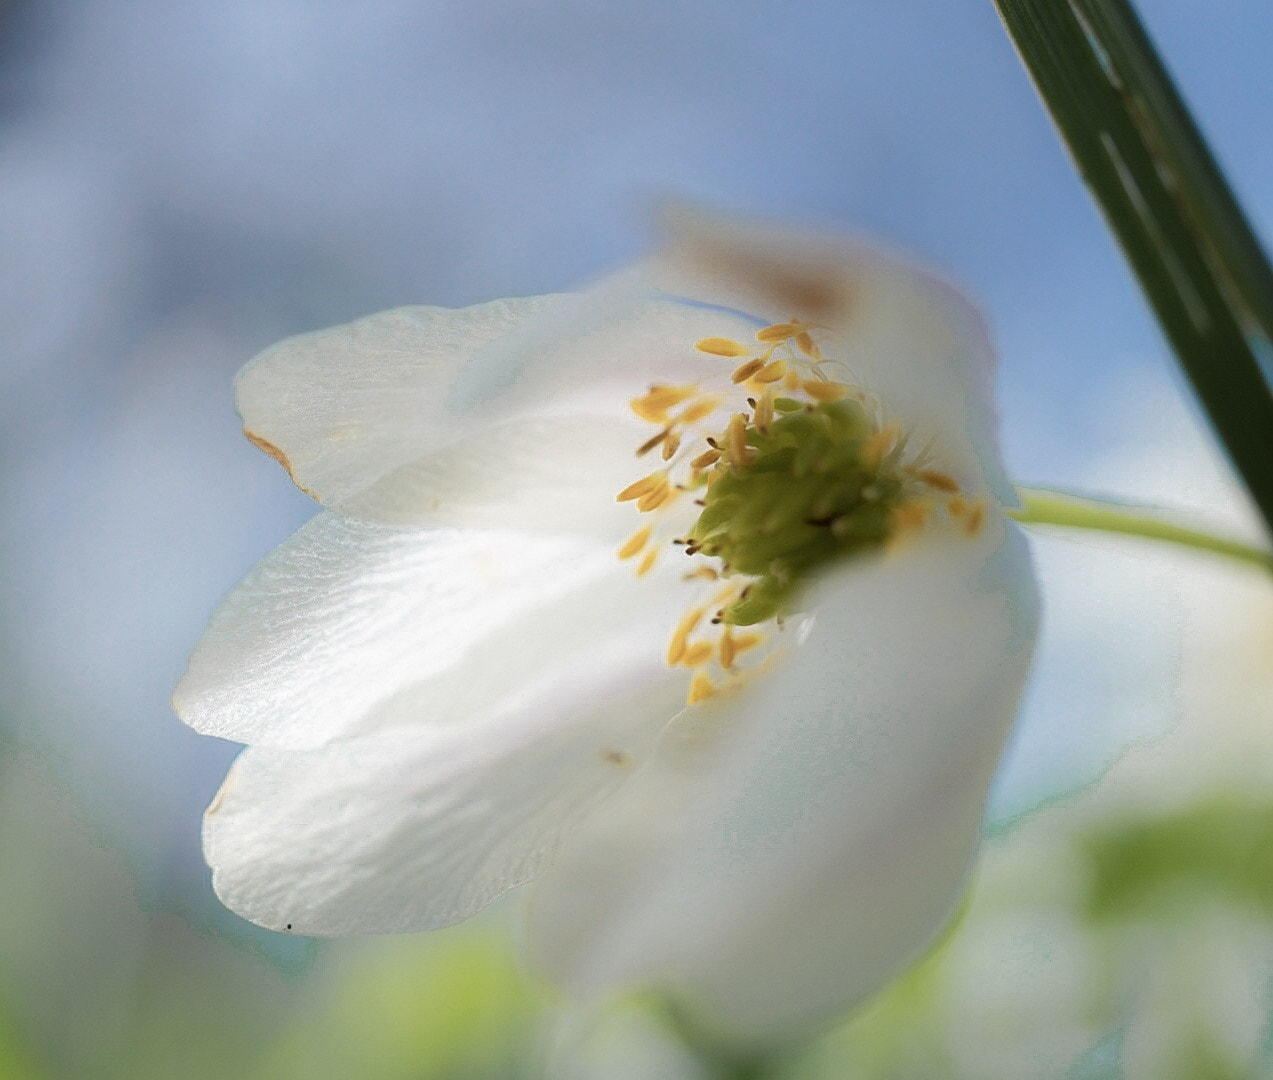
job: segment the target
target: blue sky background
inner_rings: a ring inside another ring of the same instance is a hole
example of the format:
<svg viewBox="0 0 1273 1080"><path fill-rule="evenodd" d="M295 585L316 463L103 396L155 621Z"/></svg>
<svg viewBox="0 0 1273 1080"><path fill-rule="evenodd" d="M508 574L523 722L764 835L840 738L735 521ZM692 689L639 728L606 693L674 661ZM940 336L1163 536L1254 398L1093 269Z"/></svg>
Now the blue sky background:
<svg viewBox="0 0 1273 1080"><path fill-rule="evenodd" d="M126 857L142 904L172 905L229 928L211 896L198 850L198 820L234 749L188 732L169 714L168 695L214 602L255 560L312 513L312 504L239 435L230 378L253 353L283 336L407 302L454 304L562 289L642 251L652 202L673 195L731 211L872 234L943 268L983 302L1000 347L1004 446L1011 471L1022 481L1094 487L1118 494L1205 503L1175 458L1133 453L1168 433L1178 448L1196 437L1158 333L1027 81L988 0L863 2L517 2L318 4L289 0L224 0L220 4L43 0L0 7L0 653L0 751L14 768L39 768ZM1171 610L1126 609L1093 589L1139 581L1148 606L1170 593L1172 567L1135 556L1096 572L1067 548L1045 575L1054 619L997 804L1002 814L1096 772L1116 747L1170 723ZM1273 8L1263 1L1142 0L1142 14L1263 237L1273 228Z"/></svg>

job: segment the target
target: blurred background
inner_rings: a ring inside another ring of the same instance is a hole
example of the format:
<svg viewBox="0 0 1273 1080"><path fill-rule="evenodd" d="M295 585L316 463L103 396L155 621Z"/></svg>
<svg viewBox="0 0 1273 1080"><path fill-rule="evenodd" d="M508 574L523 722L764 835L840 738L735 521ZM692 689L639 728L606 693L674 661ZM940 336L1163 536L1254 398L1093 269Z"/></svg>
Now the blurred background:
<svg viewBox="0 0 1273 1080"><path fill-rule="evenodd" d="M1027 82L990 4L919 0L778 5L720 0L399 2L8 0L0 5L0 1078L711 1076L642 1001L579 1018L520 970L515 897L468 926L425 937L317 944L261 932L219 908L199 852L199 818L237 748L187 732L171 714L167 698L214 603L255 561L314 511L274 463L242 439L229 388L236 369L278 338L404 303L456 304L563 289L641 252L650 241L649 207L669 194L731 211L867 233L943 268L982 301L999 341L1004 452L1016 478L1174 506L1237 535L1258 538L1253 516L1186 399L1153 322ZM1039 663L990 807L986 856L961 923L933 956L863 1012L781 1066L802 1077L1237 1077L1273 1075L1273 590L1258 573L1186 553L1107 540L1036 537L1047 612ZM1273 8L1262 0L1140 0L1141 13L1263 238L1273 236Z"/></svg>

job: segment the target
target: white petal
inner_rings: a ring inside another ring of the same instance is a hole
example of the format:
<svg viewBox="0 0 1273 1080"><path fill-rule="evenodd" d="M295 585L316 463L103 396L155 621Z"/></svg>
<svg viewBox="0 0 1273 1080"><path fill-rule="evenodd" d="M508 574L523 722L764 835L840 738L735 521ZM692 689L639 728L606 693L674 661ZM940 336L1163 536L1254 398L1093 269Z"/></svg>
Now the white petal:
<svg viewBox="0 0 1273 1080"><path fill-rule="evenodd" d="M326 503L335 502L367 487L385 473L411 461L437 442L436 419L458 372L480 347L504 336L536 314L563 302L561 296L496 301L457 311L423 306L385 311L347 324L287 339L260 354L237 375L235 399L247 433L276 455L300 487Z"/></svg>
<svg viewBox="0 0 1273 1080"><path fill-rule="evenodd" d="M958 900L976 841L985 793L1014 714L1033 641L1038 608L1024 544L1015 528L994 523L980 541L927 540L876 562L838 570L818 587L809 637L770 673L738 694L690 711L666 734L657 756L564 850L534 899L531 933L539 963L570 989L585 994L623 985L650 984L678 995L708 1023L739 1038L763 1040L842 1010L892 976L938 932Z"/></svg>
<svg viewBox="0 0 1273 1080"><path fill-rule="evenodd" d="M855 380L879 399L888 413L915 434L916 446L931 440L943 467L968 480L984 476L1002 504L1014 505L1016 496L1000 462L992 387L993 351L980 313L960 292L932 274L893 255L848 239L681 213L668 218L673 243L638 272L666 292L746 311L767 321L780 322L795 316L832 327L845 350L843 358Z"/></svg>
<svg viewBox="0 0 1273 1080"><path fill-rule="evenodd" d="M625 781L684 697L683 675L663 668L645 633L636 632L578 648L534 679L524 679L499 701L450 725L395 725L309 751L295 752L255 746L243 751L205 819L204 846L217 893L229 907L264 927L316 935L409 931L439 927L465 918L508 889L537 875L562 838L593 806Z"/></svg>
<svg viewBox="0 0 1273 1080"><path fill-rule="evenodd" d="M585 541L487 530L393 528L324 513L316 517L260 563L218 607L174 694L174 706L184 721L201 732L239 741L299 747L315 747L358 726L372 709L404 689L464 660L491 635L534 610L618 569L612 548Z"/></svg>
<svg viewBox="0 0 1273 1080"><path fill-rule="evenodd" d="M514 527L531 532L586 533L615 542L636 527L632 505L616 503L615 494L652 467L635 459L634 450L651 433L614 416L531 417L474 427L473 432L387 473L366 490L338 502L340 514L390 524L474 527Z"/></svg>
<svg viewBox="0 0 1273 1080"><path fill-rule="evenodd" d="M615 509L613 495L634 478L634 451L653 431L627 407L652 384L726 376L731 364L696 352L692 344L701 337L734 332L749 338L755 324L736 315L712 312L626 290L488 303L467 309L403 308L285 342L259 356L241 372L237 384L238 404L248 434L283 463L300 487L347 515L385 521L436 524L506 524L526 528L613 533L629 528L630 518Z"/></svg>

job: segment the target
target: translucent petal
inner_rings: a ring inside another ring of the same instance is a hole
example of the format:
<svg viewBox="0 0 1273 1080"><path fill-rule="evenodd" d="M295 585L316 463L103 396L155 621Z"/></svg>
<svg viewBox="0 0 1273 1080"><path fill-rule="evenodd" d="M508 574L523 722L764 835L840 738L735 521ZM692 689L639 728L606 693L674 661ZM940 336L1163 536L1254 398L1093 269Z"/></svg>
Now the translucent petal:
<svg viewBox="0 0 1273 1080"><path fill-rule="evenodd" d="M940 929L957 903L976 841L985 794L1017 705L1037 622L1037 604L1024 543L1015 529L995 522L978 541L930 538L877 561L837 570L817 588L808 637L764 676L735 696L711 699L670 727L654 760L566 846L534 898L531 934L539 964L570 989L585 994L644 982L674 993L708 1024L740 1038L764 1040L840 1011L898 972Z"/></svg>
<svg viewBox="0 0 1273 1080"><path fill-rule="evenodd" d="M624 782L649 750L659 729L677 709L684 693L683 677L662 667L644 635L626 634L585 645L453 724L384 726L317 749L300 751L254 746L242 752L204 821L204 847L217 893L227 906L264 927L316 935L411 931L438 927L464 919L508 889L537 875L578 820Z"/></svg>
<svg viewBox="0 0 1273 1080"><path fill-rule="evenodd" d="M346 516L399 525L443 525L467 527L516 527L527 532L588 533L615 543L634 527L632 507L617 503L614 495L643 470L634 452L649 432L610 417L574 416L559 418L528 418L481 426L433 452L388 472L364 491L340 501L337 509Z"/></svg>
<svg viewBox="0 0 1273 1080"><path fill-rule="evenodd" d="M984 476L1003 505L1015 504L1015 495L1000 461L992 386L993 352L980 313L960 292L936 276L887 252L846 239L680 212L668 216L671 244L642 268L626 273L634 288L642 281L669 294L745 311L768 322L782 322L795 316L832 329L850 376L881 401L888 413L913 432L917 447L931 440L943 467L968 480Z"/></svg>
<svg viewBox="0 0 1273 1080"><path fill-rule="evenodd" d="M174 706L183 720L201 732L239 741L299 747L316 746L355 728L374 707L405 688L469 659L479 645L503 627L618 569L612 548L583 540L531 535L495 530L415 529L360 522L324 512L266 557L225 599L214 614L174 694Z"/></svg>
<svg viewBox="0 0 1273 1080"><path fill-rule="evenodd" d="M354 322L285 340L260 354L240 372L235 384L237 405L248 435L279 459L299 486L328 504L362 490L385 473L419 457L422 452L452 434L434 422L458 373L476 352L546 310L568 303L570 298L547 296L489 302L459 311L435 307L407 307L378 313Z"/></svg>
<svg viewBox="0 0 1273 1080"><path fill-rule="evenodd" d="M427 524L493 523L540 529L549 520L558 531L593 531L614 525L613 493L631 479L634 451L654 430L634 415L627 403L656 384L723 374L722 362L704 357L692 347L707 327L749 328L751 323L735 315L715 313L625 290L487 303L466 309L403 308L284 342L249 363L237 381L238 405L250 437L284 464L298 485L329 506L368 519Z"/></svg>

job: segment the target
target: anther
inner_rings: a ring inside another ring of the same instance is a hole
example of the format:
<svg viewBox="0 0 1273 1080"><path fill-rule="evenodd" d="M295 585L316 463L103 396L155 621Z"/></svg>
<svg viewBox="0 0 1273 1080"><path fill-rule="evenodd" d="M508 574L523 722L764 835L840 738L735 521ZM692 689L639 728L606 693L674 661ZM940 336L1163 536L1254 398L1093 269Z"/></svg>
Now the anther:
<svg viewBox="0 0 1273 1080"><path fill-rule="evenodd" d="M636 456L640 457L645 455L669 437L672 433L671 427L667 427L641 445L636 452Z"/></svg>
<svg viewBox="0 0 1273 1080"><path fill-rule="evenodd" d="M684 425L692 424L710 415L720 405L720 399L716 397L703 396L689 406L675 419L676 423Z"/></svg>
<svg viewBox="0 0 1273 1080"><path fill-rule="evenodd" d="M661 486L657 487L641 496L638 500L636 506L637 510L644 513L657 508L667 502L674 492L671 486L665 479Z"/></svg>
<svg viewBox="0 0 1273 1080"><path fill-rule="evenodd" d="M861 452L861 461L869 467L874 467L893 449L897 436L897 430L892 424L882 428L866 440Z"/></svg>
<svg viewBox="0 0 1273 1080"><path fill-rule="evenodd" d="M820 361L824 358L821 350L814 341L811 335L806 331L802 331L796 335L795 339L798 347L804 354L816 361Z"/></svg>
<svg viewBox="0 0 1273 1080"><path fill-rule="evenodd" d="M708 337L695 342L695 349L706 354L723 357L737 357L746 355L750 350L742 344L734 340L721 337Z"/></svg>
<svg viewBox="0 0 1273 1080"><path fill-rule="evenodd" d="M709 642L698 642L687 648L680 661L681 666L693 668L697 667L710 660L716 648Z"/></svg>
<svg viewBox="0 0 1273 1080"><path fill-rule="evenodd" d="M641 551L649 541L653 527L647 526L634 534L621 546L618 552L618 559L625 560L631 558Z"/></svg>
<svg viewBox="0 0 1273 1080"><path fill-rule="evenodd" d="M830 402L840 399L846 394L847 390L842 384L830 381L811 379L805 379L802 383L802 388L810 397L819 402Z"/></svg>
<svg viewBox="0 0 1273 1080"><path fill-rule="evenodd" d="M736 384L744 382L765 367L765 359L757 357L750 360L736 368L731 375L731 381Z"/></svg>
<svg viewBox="0 0 1273 1080"><path fill-rule="evenodd" d="M917 478L929 486L950 493L958 492L960 490L958 482L948 474L938 470L928 469L919 469L916 474Z"/></svg>
<svg viewBox="0 0 1273 1080"><path fill-rule="evenodd" d="M663 460L670 460L675 454L680 445L681 438L678 433L672 432L664 439L661 454Z"/></svg>
<svg viewBox="0 0 1273 1080"><path fill-rule="evenodd" d="M928 507L920 503L911 502L901 504L895 507L893 513L895 525L899 531L910 531L922 527L927 521L929 514Z"/></svg>
<svg viewBox="0 0 1273 1080"><path fill-rule="evenodd" d="M800 324L792 322L773 324L756 332L756 341L766 343L779 343L787 340L796 335L800 330Z"/></svg>
<svg viewBox="0 0 1273 1080"><path fill-rule="evenodd" d="M699 567L693 571L684 575L683 579L687 581L699 579L712 580L718 580L719 576L716 570L710 567Z"/></svg>
<svg viewBox="0 0 1273 1080"><path fill-rule="evenodd" d="M741 465L746 463L747 459L746 432L747 416L740 413L734 415L731 419L726 433L731 461L735 464Z"/></svg>
<svg viewBox="0 0 1273 1080"><path fill-rule="evenodd" d="M965 529L969 535L975 535L980 529L984 521L985 505L983 500L978 500L969 510L967 521L965 523Z"/></svg>
<svg viewBox="0 0 1273 1080"><path fill-rule="evenodd" d="M660 471L648 475L636 481L620 491L616 497L616 501L623 502L637 499L667 483L665 472Z"/></svg>
<svg viewBox="0 0 1273 1080"><path fill-rule="evenodd" d="M771 390L767 390L757 401L753 401L753 417L756 427L763 433L767 433L768 427L772 423L774 414L774 398Z"/></svg>
<svg viewBox="0 0 1273 1080"><path fill-rule="evenodd" d="M628 403L638 417L649 422L661 425L666 423L668 409L693 396L698 389L693 385L679 386L652 385L648 393L632 400Z"/></svg>
<svg viewBox="0 0 1273 1080"><path fill-rule="evenodd" d="M704 672L700 670L695 673L691 681L687 697L687 704L693 705L710 697L715 691L716 687Z"/></svg>
<svg viewBox="0 0 1273 1080"><path fill-rule="evenodd" d="M776 382L785 376L787 369L785 362L780 359L775 359L765 366L754 375L754 382L765 384Z"/></svg>
<svg viewBox="0 0 1273 1080"><path fill-rule="evenodd" d="M719 642L720 658L720 664L722 668L727 669L731 668L737 652L734 640L732 636L731 628L727 624Z"/></svg>
<svg viewBox="0 0 1273 1080"><path fill-rule="evenodd" d="M646 576L654 566L657 560L657 549L651 549L643 558L637 569L637 576Z"/></svg>
<svg viewBox="0 0 1273 1080"><path fill-rule="evenodd" d="M710 466L716 463L720 458L720 450L712 448L706 451L695 458L690 462L691 468L698 469L702 469Z"/></svg>
<svg viewBox="0 0 1273 1080"><path fill-rule="evenodd" d="M669 666L674 666L679 662L686 651L689 636L697 626L705 612L701 609L693 609L685 615L675 629L667 650L666 661Z"/></svg>

